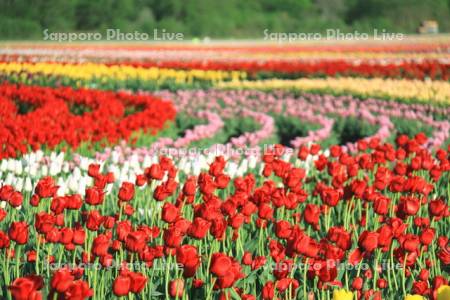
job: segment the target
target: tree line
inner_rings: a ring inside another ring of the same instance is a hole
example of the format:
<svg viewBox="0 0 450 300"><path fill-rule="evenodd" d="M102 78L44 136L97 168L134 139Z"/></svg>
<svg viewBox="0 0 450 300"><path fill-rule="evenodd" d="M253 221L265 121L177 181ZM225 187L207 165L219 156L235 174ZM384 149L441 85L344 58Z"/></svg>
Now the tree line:
<svg viewBox="0 0 450 300"><path fill-rule="evenodd" d="M450 31L450 0L269 0L94 0L33 0L0 0L0 39L41 39L44 28L56 32L100 31L109 28L117 28L124 31L135 31L152 32L156 28L174 32L182 32L186 37L241 38L261 38L264 28L274 32L323 32L330 28L351 32L355 30L366 32L372 32L374 28L385 29L391 32L411 33L416 31L422 20L438 20L441 32Z"/></svg>

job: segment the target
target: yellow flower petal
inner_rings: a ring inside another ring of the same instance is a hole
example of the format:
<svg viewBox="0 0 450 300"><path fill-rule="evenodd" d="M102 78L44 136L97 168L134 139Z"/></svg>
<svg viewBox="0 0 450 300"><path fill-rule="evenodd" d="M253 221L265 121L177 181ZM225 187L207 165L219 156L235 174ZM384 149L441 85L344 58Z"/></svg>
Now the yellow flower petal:
<svg viewBox="0 0 450 300"><path fill-rule="evenodd" d="M333 293L333 300L352 300L353 298L353 293L344 289L339 289L341 290L334 290Z"/></svg>
<svg viewBox="0 0 450 300"><path fill-rule="evenodd" d="M450 286L446 285L442 285L442 286L438 288L437 293L437 300L450 300Z"/></svg>
<svg viewBox="0 0 450 300"><path fill-rule="evenodd" d="M406 300L425 300L425 298L423 296L419 295L408 295L403 299Z"/></svg>

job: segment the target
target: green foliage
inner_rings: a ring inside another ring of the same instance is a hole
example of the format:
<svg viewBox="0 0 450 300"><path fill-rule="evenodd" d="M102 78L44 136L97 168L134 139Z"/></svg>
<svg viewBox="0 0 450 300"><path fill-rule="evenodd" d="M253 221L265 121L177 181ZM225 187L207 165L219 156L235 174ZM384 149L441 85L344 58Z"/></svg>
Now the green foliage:
<svg viewBox="0 0 450 300"><path fill-rule="evenodd" d="M277 136L278 138L277 143L287 146L291 147L290 141L291 141L297 137L302 137L307 136L309 131L314 131L320 129L320 125L312 123L302 121L297 117L281 115L273 115L277 129Z"/></svg>
<svg viewBox="0 0 450 300"><path fill-rule="evenodd" d="M340 116L334 115L330 115L329 117L334 119L334 123L331 135L327 138L319 143L323 148L327 148L333 145L344 145L350 142L355 142L363 138L368 137L376 133L378 126L371 125L366 121L352 116L344 118Z"/></svg>
<svg viewBox="0 0 450 300"><path fill-rule="evenodd" d="M444 0L288 0L281 1L267 0L231 0L227 1L213 0L77 0L70 1L56 0L36 0L32 2L21 0L1 0L0 5L0 39L11 39L42 38L42 31L48 28L50 32L95 31L102 31L108 28L116 28L130 32L136 30L152 34L154 28L165 29L169 32L182 32L187 37L242 37L263 38L264 29L274 32L323 32L328 28L335 28L345 31L356 30L369 33L375 28L398 32L415 32L421 21L428 19L438 20L442 32L448 31L450 27L450 1Z"/></svg>
<svg viewBox="0 0 450 300"><path fill-rule="evenodd" d="M421 132L425 133L427 136L431 136L433 132L433 128L419 121L415 120L391 117L390 119L393 124L398 135L403 134L407 135L411 138L415 136L417 134Z"/></svg>
<svg viewBox="0 0 450 300"><path fill-rule="evenodd" d="M177 128L179 129L178 134L180 137L185 130L193 129L196 125L206 124L206 120L194 118L187 114L183 112L179 112L177 115L175 123Z"/></svg>
<svg viewBox="0 0 450 300"><path fill-rule="evenodd" d="M249 117L235 117L237 118L224 119L224 127L217 133L211 138L198 141L191 143L190 146L191 147L202 149L208 148L216 144L224 144L230 141L232 137L237 137L247 132L254 132L260 129L260 125L253 119Z"/></svg>

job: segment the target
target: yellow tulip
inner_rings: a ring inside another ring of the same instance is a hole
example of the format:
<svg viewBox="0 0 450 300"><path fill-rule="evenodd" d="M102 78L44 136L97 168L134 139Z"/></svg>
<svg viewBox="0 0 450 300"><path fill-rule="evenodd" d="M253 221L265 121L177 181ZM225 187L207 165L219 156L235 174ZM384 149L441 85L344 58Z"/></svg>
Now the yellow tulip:
<svg viewBox="0 0 450 300"><path fill-rule="evenodd" d="M425 298L423 296L419 295L415 294L417 295L408 295L403 299L406 300L425 300Z"/></svg>
<svg viewBox="0 0 450 300"><path fill-rule="evenodd" d="M333 300L352 300L353 298L353 293L344 289L340 289L338 290L334 290L333 293Z"/></svg>
<svg viewBox="0 0 450 300"><path fill-rule="evenodd" d="M234 80L226 82L219 82L216 87L223 88L233 88L256 89L266 90L277 89L290 89L311 92L346 94L352 94L364 97L375 97L392 100L403 100L405 101L413 99L416 101L427 103L433 102L437 104L450 104L450 83L447 81L424 81L418 80L396 79L370 78L355 78L351 77L333 78L302 78L294 80L287 80L273 79L257 81L242 81Z"/></svg>
<svg viewBox="0 0 450 300"><path fill-rule="evenodd" d="M450 286L446 285L442 285L442 286L438 288L437 293L437 300L450 300Z"/></svg>
<svg viewBox="0 0 450 300"><path fill-rule="evenodd" d="M129 80L162 81L172 79L179 83L189 83L195 80L218 82L239 79L245 79L247 73L238 71L202 70L178 70L152 67L146 68L122 65L118 65L108 66L104 64L96 63L70 64L48 63L35 63L35 64L15 62L8 62L4 63L0 63L0 74L4 74L8 76L19 73L22 74L32 74L48 76L56 76L67 77L73 79L78 79L87 81L97 79L103 82L110 80L117 80L122 81Z"/></svg>

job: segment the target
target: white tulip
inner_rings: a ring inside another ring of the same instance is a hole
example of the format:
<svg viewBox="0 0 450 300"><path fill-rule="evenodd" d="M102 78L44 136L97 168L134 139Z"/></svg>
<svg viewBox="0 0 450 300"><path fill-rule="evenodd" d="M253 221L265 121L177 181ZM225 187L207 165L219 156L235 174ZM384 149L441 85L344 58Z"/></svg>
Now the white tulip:
<svg viewBox="0 0 450 300"><path fill-rule="evenodd" d="M122 173L122 171L119 177L119 185L122 185L122 183L128 181L128 177L126 173Z"/></svg>
<svg viewBox="0 0 450 300"><path fill-rule="evenodd" d="M198 176L201 172L201 165L198 163L194 163L196 162L192 163L192 173L193 175Z"/></svg>
<svg viewBox="0 0 450 300"><path fill-rule="evenodd" d="M203 155L198 157L199 164L201 169L209 169L209 164L205 156L204 157Z"/></svg>
<svg viewBox="0 0 450 300"><path fill-rule="evenodd" d="M87 184L85 185L92 186L94 182L94 179L91 177L87 175L86 175L82 178L84 178L84 182Z"/></svg>
<svg viewBox="0 0 450 300"><path fill-rule="evenodd" d="M75 192L78 191L78 182L77 178L73 177L75 176L70 176L68 180L68 187L71 191Z"/></svg>
<svg viewBox="0 0 450 300"><path fill-rule="evenodd" d="M63 152L59 152L58 156L57 157L56 161L61 165L63 164L64 160L65 153Z"/></svg>
<svg viewBox="0 0 450 300"><path fill-rule="evenodd" d="M86 184L84 178L85 177L83 177L78 180L78 182L77 193L83 196L85 195Z"/></svg>
<svg viewBox="0 0 450 300"><path fill-rule="evenodd" d="M245 157L244 160L243 158L239 167L240 171L244 173L248 171L248 166L249 164L247 159Z"/></svg>
<svg viewBox="0 0 450 300"><path fill-rule="evenodd" d="M43 151L41 150L39 150L35 152L36 154L36 159L34 159L38 162L41 161L44 155Z"/></svg>
<svg viewBox="0 0 450 300"><path fill-rule="evenodd" d="M24 182L23 178L19 177L20 178L16 178L16 180L14 186L17 191L22 191L23 189Z"/></svg>
<svg viewBox="0 0 450 300"><path fill-rule="evenodd" d="M152 165L152 160L150 156L149 155L145 155L144 158L144 159L142 164L144 168L149 167L150 167L151 163Z"/></svg>
<svg viewBox="0 0 450 300"><path fill-rule="evenodd" d="M72 176L76 179L78 179L82 177L82 175L81 170L77 167L75 167L72 173Z"/></svg>
<svg viewBox="0 0 450 300"><path fill-rule="evenodd" d="M107 186L106 184L105 191L108 196L112 191L113 187L113 184L108 184Z"/></svg>
<svg viewBox="0 0 450 300"><path fill-rule="evenodd" d="M8 185L12 185L14 183L15 179L14 175L12 174L14 173L8 173L5 180L5 184Z"/></svg>
<svg viewBox="0 0 450 300"><path fill-rule="evenodd" d="M49 172L50 176L55 176L61 172L61 165L55 161L50 164Z"/></svg>
<svg viewBox="0 0 450 300"><path fill-rule="evenodd" d="M29 170L28 172L30 176L34 178L38 176L38 168L36 164L32 164L31 166L30 164Z"/></svg>
<svg viewBox="0 0 450 300"><path fill-rule="evenodd" d="M41 169L41 176L47 176L48 172L48 167L47 165L43 165Z"/></svg>
<svg viewBox="0 0 450 300"><path fill-rule="evenodd" d="M227 163L226 168L226 173L232 178L236 177L238 172L238 165L233 161L231 161Z"/></svg>
<svg viewBox="0 0 450 300"><path fill-rule="evenodd" d="M187 161L183 167L182 171L186 174L189 175L187 174L191 174L192 170L192 166L191 162Z"/></svg>
<svg viewBox="0 0 450 300"><path fill-rule="evenodd" d="M33 152L29 154L27 158L28 162L31 164L31 163L35 163L37 159L36 158L36 152Z"/></svg>
<svg viewBox="0 0 450 300"><path fill-rule="evenodd" d="M58 185L59 187L56 194L58 196L62 196L66 195L67 191L67 186L64 181L61 181L61 183L58 179Z"/></svg>
<svg viewBox="0 0 450 300"><path fill-rule="evenodd" d="M15 171L14 169L15 174L20 175L23 173L23 169L22 162L18 160L16 160L15 163Z"/></svg>
<svg viewBox="0 0 450 300"><path fill-rule="evenodd" d="M56 160L57 158L57 153L55 152L51 152L50 155L50 161L52 162Z"/></svg>
<svg viewBox="0 0 450 300"><path fill-rule="evenodd" d="M32 192L33 188L33 186L30 178L28 177L26 177L24 185L24 191L28 192Z"/></svg>
<svg viewBox="0 0 450 300"><path fill-rule="evenodd" d="M116 151L113 151L111 154L111 160L113 164L118 164L120 158L120 154Z"/></svg>
<svg viewBox="0 0 450 300"><path fill-rule="evenodd" d="M13 159L8 159L8 161L7 170L11 172L15 171L16 165L16 161Z"/></svg>
<svg viewBox="0 0 450 300"><path fill-rule="evenodd" d="M257 156L252 155L251 156L250 155L248 159L249 161L249 167L250 169L254 169L256 166L258 161L256 157Z"/></svg>
<svg viewBox="0 0 450 300"><path fill-rule="evenodd" d="M136 174L133 173L129 175L128 178L128 182L135 183L136 181Z"/></svg>
<svg viewBox="0 0 450 300"><path fill-rule="evenodd" d="M62 167L62 172L65 173L69 173L70 169L70 166L68 162L63 162Z"/></svg>

